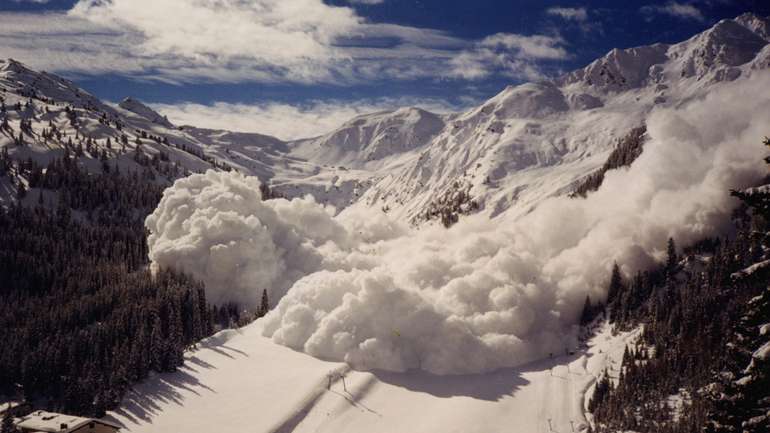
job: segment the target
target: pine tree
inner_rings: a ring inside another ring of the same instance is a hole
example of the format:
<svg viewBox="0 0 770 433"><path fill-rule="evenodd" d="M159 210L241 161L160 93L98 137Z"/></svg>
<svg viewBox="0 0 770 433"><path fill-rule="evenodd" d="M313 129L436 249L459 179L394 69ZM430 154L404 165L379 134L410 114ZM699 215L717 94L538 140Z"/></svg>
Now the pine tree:
<svg viewBox="0 0 770 433"><path fill-rule="evenodd" d="M670 276L674 273L677 267L679 261L676 250L676 246L673 238L669 238L667 245L667 252L666 271Z"/></svg>
<svg viewBox="0 0 770 433"><path fill-rule="evenodd" d="M615 300L618 295L623 291L623 279L619 267L616 262L613 266L608 291L608 295L607 302L608 304Z"/></svg>
<svg viewBox="0 0 770 433"><path fill-rule="evenodd" d="M12 414L12 410L9 408L3 415L2 422L0 425L0 433L15 433L18 431L14 423L14 419Z"/></svg>
<svg viewBox="0 0 770 433"><path fill-rule="evenodd" d="M259 318L264 316L268 313L270 308L269 306L268 295L266 289L263 289L260 306L257 313L257 317Z"/></svg>
<svg viewBox="0 0 770 433"><path fill-rule="evenodd" d="M153 318L150 336L150 363L152 370L159 372L163 371L165 363L164 363L166 351L166 346L163 339L161 319L157 312L153 312Z"/></svg>
<svg viewBox="0 0 770 433"><path fill-rule="evenodd" d="M764 187L760 188L752 188L742 191L731 190L731 195L738 198L752 208L753 211L764 217L765 221L770 221L770 188ZM770 138L766 137L763 142L764 145L770 147ZM770 163L770 156L765 158L765 162Z"/></svg>
<svg viewBox="0 0 770 433"><path fill-rule="evenodd" d="M580 320L580 325L585 326L589 324L593 318L593 308L591 304L590 296L587 294L585 301Z"/></svg>
<svg viewBox="0 0 770 433"><path fill-rule="evenodd" d="M23 183L20 182L17 187L17 198L18 200L22 200L26 197L27 191L27 190Z"/></svg>

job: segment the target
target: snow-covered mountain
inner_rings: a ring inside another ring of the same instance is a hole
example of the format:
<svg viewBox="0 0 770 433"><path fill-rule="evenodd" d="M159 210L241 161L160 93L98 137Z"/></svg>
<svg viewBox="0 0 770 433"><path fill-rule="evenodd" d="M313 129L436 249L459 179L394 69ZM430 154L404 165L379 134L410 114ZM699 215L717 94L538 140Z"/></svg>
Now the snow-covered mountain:
<svg viewBox="0 0 770 433"><path fill-rule="evenodd" d="M546 197L570 193L577 183L602 165L619 140L644 123L644 118L657 107L674 107L703 95L723 83L738 80L770 66L769 19L747 13L733 20L725 20L684 42L614 50L581 69L547 81L510 86L487 101L462 113L439 115L411 107L356 117L323 136L287 142L265 135L174 126L168 119L135 99L127 98L118 105L106 104L66 80L44 72L35 72L12 60L0 62L0 83L11 129L23 119L32 121L33 136L54 124L66 137L87 137L95 140L97 148L125 134L128 143L120 149L106 149L109 157L131 167L138 137L147 155L168 155L170 162L193 173L215 166L258 176L287 198L312 194L318 202L335 206L339 212L348 207L374 207L398 218L417 223L441 216L483 211L492 217L505 213L513 217L525 214ZM10 134L0 135L0 146L9 146L11 154L48 160L52 147L31 136L29 148L18 149L11 146ZM71 107L78 124L70 123L66 107ZM13 108L18 102L25 106L20 112Z"/></svg>
<svg viewBox="0 0 770 433"><path fill-rule="evenodd" d="M710 29L681 43L672 45L658 44L650 46L614 50L583 68L552 80L509 87L485 103L453 117L428 145L416 150L410 161L379 179L362 198L361 205L379 205L404 218L418 221L440 198L455 195L461 190L492 216L505 212L515 215L526 213L537 203L548 197L569 192L579 180L600 166L619 139L643 123L645 116L658 106L677 106L688 100L702 96L720 84L749 76L754 71L767 68L770 51L767 33L769 19L747 14L733 20L723 20Z"/></svg>
<svg viewBox="0 0 770 433"><path fill-rule="evenodd" d="M167 117L163 116L139 101L130 97L126 97L119 105L119 107L152 122L168 128L173 128L173 126L170 122Z"/></svg>
<svg viewBox="0 0 770 433"><path fill-rule="evenodd" d="M400 109L359 116L347 122L339 128L328 134L314 139L302 140L293 143L294 153L307 159L326 164L361 167L382 165L383 161L403 154L426 145L445 127L445 119L440 116L418 108L406 107Z"/></svg>

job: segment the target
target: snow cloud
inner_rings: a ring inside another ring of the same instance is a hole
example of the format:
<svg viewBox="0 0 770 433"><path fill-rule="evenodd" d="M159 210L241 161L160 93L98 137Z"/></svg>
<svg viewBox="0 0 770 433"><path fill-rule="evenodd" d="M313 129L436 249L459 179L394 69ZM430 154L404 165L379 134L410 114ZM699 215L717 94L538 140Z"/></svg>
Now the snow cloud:
<svg viewBox="0 0 770 433"><path fill-rule="evenodd" d="M332 212L310 199L261 201L258 178L220 172L210 171L179 180L165 192L162 200L155 212L147 218L145 225L151 233L148 240L153 268L171 267L183 269L206 283L210 300L215 303L234 301L246 306L256 305L257 298L263 289L268 289L272 299L279 299L298 278L320 270L338 267L328 258L335 256L335 249L347 246L350 242L349 235L341 225L331 218ZM330 251L325 251L328 242Z"/></svg>
<svg viewBox="0 0 770 433"><path fill-rule="evenodd" d="M204 280L212 301L234 300L254 306L263 287L278 305L263 319L263 333L279 343L324 359L343 360L358 368L402 371L415 368L441 374L471 373L518 365L574 347L574 326L586 295L602 299L611 267L616 260L628 273L646 267L663 256L666 238L673 235L681 246L725 229L735 203L727 189L749 185L766 175L761 140L770 122L770 97L766 97L770 74L727 85L678 109L657 109L647 119L649 139L642 154L629 168L609 172L601 188L586 199L552 198L518 220L501 216L491 220L483 215L465 218L450 229L433 226L414 231L373 210L350 208L336 217L311 199L260 201L258 180L233 173L208 172L180 180L165 192L159 207L148 219L150 257L154 267L176 266Z"/></svg>

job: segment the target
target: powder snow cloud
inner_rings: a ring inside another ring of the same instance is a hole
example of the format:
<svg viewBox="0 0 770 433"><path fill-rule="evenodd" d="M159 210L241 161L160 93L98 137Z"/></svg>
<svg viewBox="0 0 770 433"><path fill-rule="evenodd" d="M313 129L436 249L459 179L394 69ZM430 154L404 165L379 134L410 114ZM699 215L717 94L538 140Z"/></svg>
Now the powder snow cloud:
<svg viewBox="0 0 770 433"><path fill-rule="evenodd" d="M674 237L681 246L725 230L735 203L727 190L748 185L766 175L761 140L770 124L770 97L762 96L770 85L770 75L765 73L723 87L678 109L664 108L653 111L646 120L649 137L642 155L628 168L609 172L601 188L584 199L554 198L544 201L532 212L520 218L473 216L464 219L450 229L429 226L417 231L390 220L380 212L351 208L336 216L310 199L260 201L258 180L235 173L208 172L177 181L165 194L157 210L147 219L150 255L154 267L176 266L205 281L209 298L216 302L233 300L254 306L262 289L267 288L276 307L263 319L263 333L277 342L325 359L345 361L357 368L402 371L415 368L441 374L477 373L525 363L574 346L574 326L586 295L603 299L611 265L617 261L627 274L647 267L663 257L667 237Z"/></svg>

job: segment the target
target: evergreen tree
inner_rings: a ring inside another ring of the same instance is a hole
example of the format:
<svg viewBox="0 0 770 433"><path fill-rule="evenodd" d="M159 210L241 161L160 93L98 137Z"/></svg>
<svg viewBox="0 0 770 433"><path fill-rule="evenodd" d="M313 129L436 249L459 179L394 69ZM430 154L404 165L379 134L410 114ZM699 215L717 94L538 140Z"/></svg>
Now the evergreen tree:
<svg viewBox="0 0 770 433"><path fill-rule="evenodd" d="M618 264L614 263L612 270L611 277L608 290L608 295L607 302L608 304L614 301L623 290L623 280Z"/></svg>
<svg viewBox="0 0 770 433"><path fill-rule="evenodd" d="M258 309L257 315L258 317L262 317L268 313L270 308L269 306L268 295L266 289L263 289L260 305Z"/></svg>
<svg viewBox="0 0 770 433"><path fill-rule="evenodd" d="M581 326L585 326L589 324L593 320L594 314L594 309L591 303L590 297L591 296L587 295L585 300L583 309L581 314L580 323Z"/></svg>
<svg viewBox="0 0 770 433"><path fill-rule="evenodd" d="M679 260L676 249L676 246L673 238L668 238L667 249L666 272L670 274L674 273L677 267Z"/></svg>
<svg viewBox="0 0 770 433"><path fill-rule="evenodd" d="M0 425L0 433L17 433L18 431L14 423L14 419L12 414L12 410L9 408L3 415L2 422Z"/></svg>

